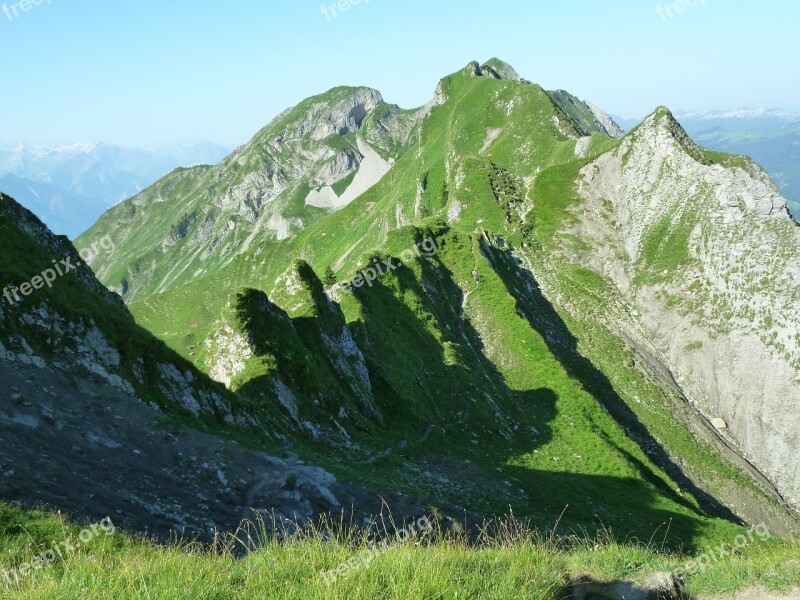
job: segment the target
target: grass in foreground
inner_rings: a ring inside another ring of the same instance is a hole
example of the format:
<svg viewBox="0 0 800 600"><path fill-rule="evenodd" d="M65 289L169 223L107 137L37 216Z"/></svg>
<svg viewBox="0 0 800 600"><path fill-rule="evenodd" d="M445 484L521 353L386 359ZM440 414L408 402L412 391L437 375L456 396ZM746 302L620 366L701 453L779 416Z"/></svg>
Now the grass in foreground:
<svg viewBox="0 0 800 600"><path fill-rule="evenodd" d="M133 538L123 533L99 530L92 540L10 586L1 569L9 573L62 540L77 540L82 528L69 523L61 516L0 505L0 597L16 599L93 598L191 599L336 598L507 598L564 599L570 575L588 575L599 580L641 581L657 571L672 571L687 564L693 558L664 553L656 543L636 544L616 541L610 531L594 540L579 536L560 538L532 531L511 518L488 524L476 538L442 530L438 522L417 521L416 533L401 543L391 535L382 550L375 553L376 538L363 530L348 530L341 522L302 527L290 536L285 528L276 535L267 535L267 522L260 520L211 548L183 542L165 545ZM756 537L735 554L710 564L706 570L686 579L689 594L722 594L758 584L779 592L800 586L800 543ZM260 549L241 557L243 545L261 539ZM372 530L394 531L390 523L378 524ZM341 569L337 579L321 572ZM719 540L731 547L735 540Z"/></svg>

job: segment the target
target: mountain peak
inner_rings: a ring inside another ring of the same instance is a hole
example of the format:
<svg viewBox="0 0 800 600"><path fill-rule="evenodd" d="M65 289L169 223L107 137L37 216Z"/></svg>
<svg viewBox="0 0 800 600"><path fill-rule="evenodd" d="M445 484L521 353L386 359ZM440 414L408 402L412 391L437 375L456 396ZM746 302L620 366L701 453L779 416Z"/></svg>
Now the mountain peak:
<svg viewBox="0 0 800 600"><path fill-rule="evenodd" d="M488 68L494 71L501 79L516 81L524 81L517 72L510 64L495 57L493 57L484 63L481 68L484 69Z"/></svg>
<svg viewBox="0 0 800 600"><path fill-rule="evenodd" d="M705 165L715 164L715 159L692 139L670 110L665 106L659 106L642 121L641 125L632 131L629 135L642 136L638 139L645 139L649 145L671 147L681 150L698 162Z"/></svg>
<svg viewBox="0 0 800 600"><path fill-rule="evenodd" d="M487 77L495 79L501 79L501 76L490 67L485 65L481 66L479 62L474 60L469 62L465 68L465 71L470 75L476 77Z"/></svg>
<svg viewBox="0 0 800 600"><path fill-rule="evenodd" d="M509 64L497 58L492 58L481 65L478 61L472 61L466 66L465 70L472 76L483 77L528 83L530 82L522 78L514 68Z"/></svg>
<svg viewBox="0 0 800 600"><path fill-rule="evenodd" d="M646 118L639 127L629 134L629 139L645 148L644 163L656 157L658 161L670 156L674 163L682 154L704 167L722 167L728 170L738 170L744 172L746 183L733 180L726 192L735 198L726 206L730 209L726 216L729 221L739 218L746 209L751 209L756 214L766 217L787 217L786 203L761 167L747 157L708 150L694 141L668 108L660 106ZM689 167L683 177L684 181L690 180L702 172ZM723 175L718 174L714 176L715 185L719 185Z"/></svg>
<svg viewBox="0 0 800 600"><path fill-rule="evenodd" d="M643 120L642 127L647 130L655 133L660 132L666 132L679 141L685 148L687 145L696 146L683 127L668 108L662 105L658 107Z"/></svg>

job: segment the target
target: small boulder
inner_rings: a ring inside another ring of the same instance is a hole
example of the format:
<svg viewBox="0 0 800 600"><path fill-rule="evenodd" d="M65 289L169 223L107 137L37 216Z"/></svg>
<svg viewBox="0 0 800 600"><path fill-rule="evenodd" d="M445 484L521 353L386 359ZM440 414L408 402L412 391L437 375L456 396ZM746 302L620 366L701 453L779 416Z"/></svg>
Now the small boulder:
<svg viewBox="0 0 800 600"><path fill-rule="evenodd" d="M682 580L670 573L655 573L642 584L628 581L602 582L585 575L572 579L571 586L571 600L599 600L609 598L618 598L628 600L679 600L683 597L684 585Z"/></svg>

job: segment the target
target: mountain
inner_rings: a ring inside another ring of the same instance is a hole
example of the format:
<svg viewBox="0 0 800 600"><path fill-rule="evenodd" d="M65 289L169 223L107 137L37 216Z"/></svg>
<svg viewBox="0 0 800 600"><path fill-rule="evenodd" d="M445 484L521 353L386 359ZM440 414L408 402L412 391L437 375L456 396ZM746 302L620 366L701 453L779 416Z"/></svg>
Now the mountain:
<svg viewBox="0 0 800 600"><path fill-rule="evenodd" d="M693 139L705 146L719 151L750 156L765 168L782 193L788 200L790 211L796 218L800 213L800 133L800 114L782 110L758 108L729 111L716 111L703 114L684 112L675 113L677 119ZM628 131L639 124L639 120L617 120Z"/></svg>
<svg viewBox="0 0 800 600"><path fill-rule="evenodd" d="M624 330L623 336L651 344L691 402L730 436L743 449L743 454L771 479L791 503L798 505L798 481L784 454L798 434L798 422L785 416L800 399L800 352L798 330L800 228L788 215L785 202L762 169L747 159L706 150L694 144L668 110L661 108L648 118L616 148L582 169L577 179L581 214L572 213L576 220L567 231L594 251L578 261L613 283L616 292L634 317L631 327L641 327L639 335Z"/></svg>
<svg viewBox="0 0 800 600"><path fill-rule="evenodd" d="M624 133L623 129L608 115L601 109L590 102L582 101L565 90L559 90L547 93L556 105L569 115L572 120L580 127L579 133L585 136L600 132L613 138L620 138Z"/></svg>
<svg viewBox="0 0 800 600"><path fill-rule="evenodd" d="M214 167L202 166L177 170L103 217L93 226L92 235L103 229L121 248L115 263L95 265L97 271L129 300L210 274L229 263L235 256L263 240L286 239L333 209L343 208L379 180L390 168L395 158L413 142L413 132L431 106L408 112L386 104L375 89L342 87L311 98L279 115L250 141ZM120 260L122 255L136 258L133 272L130 260Z"/></svg>
<svg viewBox="0 0 800 600"><path fill-rule="evenodd" d="M703 114L687 113L677 113L676 117L689 134L698 142L710 148L729 153L743 154L751 157L765 168L789 203L790 210L794 216L800 215L800 145L800 113L776 109L757 108L726 111L715 111Z"/></svg>
<svg viewBox="0 0 800 600"><path fill-rule="evenodd" d="M190 145L173 144L147 149L134 148L130 149L108 144L79 144L52 146L42 144L0 143L0 189L15 197L39 216L56 232L74 238L88 228L108 208L138 192L177 167L218 162L226 153L225 149L209 143Z"/></svg>
<svg viewBox="0 0 800 600"><path fill-rule="evenodd" d="M75 243L80 247L111 238L116 251L91 257L90 263L103 283L121 294L140 324L221 383L303 456L343 480L394 491L424 504L484 516L512 511L545 528L563 511L562 528L597 531L603 523L622 535L649 536L658 524L668 522L676 544L699 544L730 535L731 522L768 522L771 531L787 534L799 527L800 479L790 467L800 425L793 418L800 398L797 295L799 230L765 172L748 158L705 150L694 143L666 108L658 108L628 135L592 104L523 80L509 65L494 59L482 65L476 62L442 79L427 106L403 111L369 88L336 88L289 108L217 166L178 170L107 213Z"/></svg>

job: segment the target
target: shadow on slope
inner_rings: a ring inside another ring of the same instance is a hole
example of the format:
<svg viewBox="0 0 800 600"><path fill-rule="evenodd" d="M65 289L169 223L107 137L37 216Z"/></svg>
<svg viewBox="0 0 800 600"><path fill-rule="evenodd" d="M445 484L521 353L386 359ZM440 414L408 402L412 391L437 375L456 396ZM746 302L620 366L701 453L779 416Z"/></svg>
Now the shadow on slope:
<svg viewBox="0 0 800 600"><path fill-rule="evenodd" d="M592 534L611 526L623 539L632 536L646 540L662 527L679 546L691 545L699 539L708 519L690 502L678 494L636 457L611 444L640 478L528 468L508 464L517 456L547 447L553 440L552 423L558 414L559 394L546 387L513 389L495 363L487 357L481 335L464 312L465 296L453 272L438 255L398 269L368 286L354 289L359 313L349 326L365 356L377 402L387 421L379 439L363 440L382 447L372 471L361 475L405 488L425 501L452 511L462 509L466 515L495 516L512 511L543 529L550 529L568 505L560 532L584 530ZM447 244L468 243L453 233ZM581 374L569 369L570 375L583 384Z"/></svg>
<svg viewBox="0 0 800 600"><path fill-rule="evenodd" d="M737 523L742 522L734 513L694 483L639 420L616 391L608 377L578 350L578 341L552 305L544 296L534 276L510 251L499 249L482 241L482 251L504 283L509 293L515 298L518 310L547 343L553 353L570 373L614 417L651 460L665 471L681 488L690 492L709 515L722 518ZM645 478L657 486L664 495L678 504L691 508L690 504L633 457L626 453Z"/></svg>

